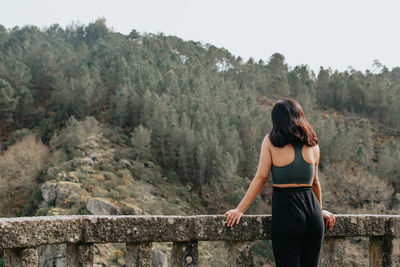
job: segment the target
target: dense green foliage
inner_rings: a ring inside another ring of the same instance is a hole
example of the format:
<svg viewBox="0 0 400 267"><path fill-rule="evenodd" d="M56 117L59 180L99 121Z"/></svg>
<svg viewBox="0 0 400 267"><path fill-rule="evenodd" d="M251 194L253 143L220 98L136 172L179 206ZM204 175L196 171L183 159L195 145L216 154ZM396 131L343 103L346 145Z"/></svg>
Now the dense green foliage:
<svg viewBox="0 0 400 267"><path fill-rule="evenodd" d="M399 175L392 161L398 162L400 155L394 148L400 144L394 139L377 152L382 144L374 144L371 120L380 128L398 128L400 108L400 68L388 69L376 62L374 72L368 71L364 73L354 70L340 72L321 68L317 76L305 65L288 68L283 55L273 54L268 62L249 60L245 62L224 49L171 36L138 33L134 30L128 35L112 32L105 24L104 18L88 25L71 25L64 29L56 24L42 30L34 26L18 27L8 30L0 25L0 130L4 148L8 145L11 133L19 129L28 128L39 129L42 140L48 144L55 144L72 158L73 151L68 151L70 142L80 142L80 136L63 134L64 140L56 139L61 128L72 129L79 126L76 122L93 115L98 121L123 129L128 136L127 141L137 148L136 159L150 157L161 164L166 171L178 175L182 182L192 184L195 189L202 193L204 186L230 191L244 177L252 178L256 170L261 141L271 127L269 103L283 96L293 97L301 103L321 139L321 147L324 154L320 164L346 161L374 173L398 179ZM362 123L346 122L314 111L328 109L343 112L351 112L364 117ZM229 197L236 202L242 191ZM396 129L391 132L396 138L399 133Z"/></svg>

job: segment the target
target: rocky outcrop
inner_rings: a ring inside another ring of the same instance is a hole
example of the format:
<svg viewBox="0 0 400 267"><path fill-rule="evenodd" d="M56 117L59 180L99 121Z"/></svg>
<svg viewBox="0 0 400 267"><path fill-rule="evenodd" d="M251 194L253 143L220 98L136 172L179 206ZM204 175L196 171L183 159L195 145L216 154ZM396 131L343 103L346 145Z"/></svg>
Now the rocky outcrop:
<svg viewBox="0 0 400 267"><path fill-rule="evenodd" d="M48 204L50 204L55 200L57 206L62 205L64 200L68 197L71 193L76 192L81 190L80 185L80 184L68 181L61 181L57 183L57 182L53 181L49 181L45 183L40 187L43 199Z"/></svg>
<svg viewBox="0 0 400 267"><path fill-rule="evenodd" d="M117 206L110 202L106 200L99 198L93 198L88 201L86 208L94 215L122 215L121 211Z"/></svg>
<svg viewBox="0 0 400 267"><path fill-rule="evenodd" d="M40 187L40 188L42 195L42 197L46 203L49 203L55 200L57 196L57 183L54 181L49 181L45 183Z"/></svg>

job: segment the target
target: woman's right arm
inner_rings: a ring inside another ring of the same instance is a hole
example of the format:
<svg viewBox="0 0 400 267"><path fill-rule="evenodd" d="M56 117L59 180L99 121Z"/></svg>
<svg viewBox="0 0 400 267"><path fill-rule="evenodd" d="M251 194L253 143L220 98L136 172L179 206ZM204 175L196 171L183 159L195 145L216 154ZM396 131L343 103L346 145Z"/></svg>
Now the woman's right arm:
<svg viewBox="0 0 400 267"><path fill-rule="evenodd" d="M272 164L272 160L270 150L270 141L268 133L264 138L262 145L259 159L259 163L257 172L250 185L245 195L239 204L236 209L230 210L224 214L227 215L226 222L229 227L239 223L241 217L259 193L265 184L268 178Z"/></svg>

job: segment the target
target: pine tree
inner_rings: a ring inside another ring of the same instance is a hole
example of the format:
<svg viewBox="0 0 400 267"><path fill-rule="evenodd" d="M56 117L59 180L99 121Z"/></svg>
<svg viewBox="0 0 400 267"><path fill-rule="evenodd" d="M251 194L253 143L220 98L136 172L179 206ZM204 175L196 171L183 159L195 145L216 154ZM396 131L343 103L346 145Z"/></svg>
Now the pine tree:
<svg viewBox="0 0 400 267"><path fill-rule="evenodd" d="M150 150L151 141L151 137L152 131L147 129L140 124L140 125L136 127L131 135L131 142L135 150L136 154L136 160L138 160L143 157L146 157Z"/></svg>
<svg viewBox="0 0 400 267"><path fill-rule="evenodd" d="M1 121L3 125L7 125L11 124L14 120L14 113L17 103L17 99L15 99L15 92L14 90L8 82L2 79L0 79L0 121Z"/></svg>

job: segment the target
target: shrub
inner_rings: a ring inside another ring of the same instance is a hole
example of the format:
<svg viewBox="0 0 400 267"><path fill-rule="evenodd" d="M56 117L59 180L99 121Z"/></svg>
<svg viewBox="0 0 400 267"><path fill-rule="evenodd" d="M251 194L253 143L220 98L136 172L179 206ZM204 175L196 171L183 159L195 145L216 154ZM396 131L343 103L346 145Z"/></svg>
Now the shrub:
<svg viewBox="0 0 400 267"><path fill-rule="evenodd" d="M0 206L0 213L4 216L16 216L31 212L29 211L24 211L24 207L27 207L27 203L32 203L32 197L37 197L37 194L33 193L39 191L38 184L36 179L40 173L44 170L48 162L49 149L38 140L32 134L25 137L10 147L4 154L0 156L0 195L2 199Z"/></svg>
<svg viewBox="0 0 400 267"><path fill-rule="evenodd" d="M62 132L58 135L53 136L50 142L52 149L57 150L61 149L66 152L70 159L77 156L83 156L82 152L78 148L84 144L91 135L99 134L100 130L99 125L95 118L91 117L87 117L82 121L77 121L72 115L68 121L67 120L66 126Z"/></svg>
<svg viewBox="0 0 400 267"><path fill-rule="evenodd" d="M387 180L382 179L366 171L359 170L355 173L353 173L342 164L332 164L325 169L321 176L320 180L322 189L323 208L336 213L372 213L381 214L387 212L389 209L394 190L393 186L389 184Z"/></svg>

